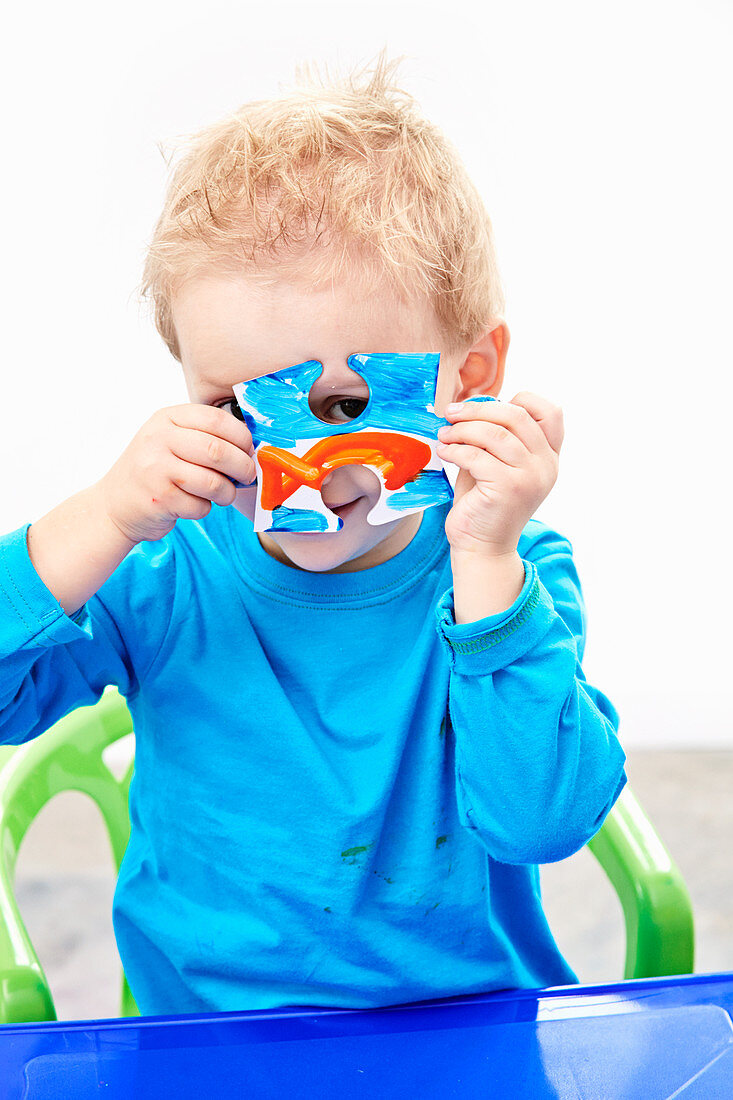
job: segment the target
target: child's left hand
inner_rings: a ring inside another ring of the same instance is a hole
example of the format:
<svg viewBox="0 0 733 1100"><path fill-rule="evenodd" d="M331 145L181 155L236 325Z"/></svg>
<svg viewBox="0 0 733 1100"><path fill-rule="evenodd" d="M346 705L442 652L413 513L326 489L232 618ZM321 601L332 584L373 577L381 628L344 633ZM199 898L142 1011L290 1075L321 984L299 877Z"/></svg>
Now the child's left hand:
<svg viewBox="0 0 733 1100"><path fill-rule="evenodd" d="M492 558L516 551L520 535L526 523L549 493L557 479L560 450L564 435L562 410L539 395L521 391L509 403L501 401L467 402L446 408L445 417L451 424L438 430L438 458L454 463L461 468L455 488L453 506L446 519L445 530L452 549L478 552L485 557Z"/></svg>

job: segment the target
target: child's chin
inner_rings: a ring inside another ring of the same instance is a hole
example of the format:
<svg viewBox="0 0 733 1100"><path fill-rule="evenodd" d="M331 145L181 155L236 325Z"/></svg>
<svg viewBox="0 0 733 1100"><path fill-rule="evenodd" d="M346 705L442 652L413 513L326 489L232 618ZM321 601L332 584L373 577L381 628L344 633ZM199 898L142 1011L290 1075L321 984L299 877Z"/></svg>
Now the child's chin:
<svg viewBox="0 0 733 1100"><path fill-rule="evenodd" d="M293 564L305 570L316 572L321 572L336 568L353 557L365 552L369 548L348 546L345 541L340 538L341 532L325 533L298 533L280 534L277 540L281 548Z"/></svg>
<svg viewBox="0 0 733 1100"><path fill-rule="evenodd" d="M275 540L294 566L313 572L323 572L335 569L344 564L367 553L386 533L380 527L378 536L374 528L359 532L342 528L338 532L308 533L280 532Z"/></svg>

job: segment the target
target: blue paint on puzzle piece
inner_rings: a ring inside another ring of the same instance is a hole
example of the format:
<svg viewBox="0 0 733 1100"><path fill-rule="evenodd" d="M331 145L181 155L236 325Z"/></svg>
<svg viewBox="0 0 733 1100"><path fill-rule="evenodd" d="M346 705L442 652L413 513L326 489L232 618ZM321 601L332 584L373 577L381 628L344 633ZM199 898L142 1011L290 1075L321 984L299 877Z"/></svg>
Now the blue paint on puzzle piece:
<svg viewBox="0 0 733 1100"><path fill-rule="evenodd" d="M440 354L405 355L356 353L348 357L348 366L366 380L370 393L369 401L363 412L352 420L330 425L317 418L307 402L310 390L322 372L322 363L313 360L244 382L235 387L236 396L256 447L263 443L286 448L293 447L298 439L321 438L369 430L397 430L435 438L440 427L449 422L434 413L434 404Z"/></svg>
<svg viewBox="0 0 733 1100"><path fill-rule="evenodd" d="M289 508L281 504L272 511L272 523L268 530L272 531L283 530L295 532L301 532L326 531L328 525L326 519L321 513L308 509ZM338 516L339 530L343 523Z"/></svg>
<svg viewBox="0 0 733 1100"><path fill-rule="evenodd" d="M453 495L453 491L447 476L443 470L421 470L414 480L406 482L404 486L390 495L386 501L388 507L397 510L403 510L415 508L428 507L450 501Z"/></svg>

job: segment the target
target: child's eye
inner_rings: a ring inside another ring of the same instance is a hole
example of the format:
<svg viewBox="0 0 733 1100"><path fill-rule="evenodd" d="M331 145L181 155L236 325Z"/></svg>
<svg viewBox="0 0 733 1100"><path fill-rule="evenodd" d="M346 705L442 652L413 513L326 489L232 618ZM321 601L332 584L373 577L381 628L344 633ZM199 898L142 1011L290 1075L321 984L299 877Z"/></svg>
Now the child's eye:
<svg viewBox="0 0 733 1100"><path fill-rule="evenodd" d="M368 404L368 399L352 398L346 398L334 402L327 410L327 416L337 421L343 422L349 419L354 419L362 413ZM339 415L337 411L340 406L344 415Z"/></svg>
<svg viewBox="0 0 733 1100"><path fill-rule="evenodd" d="M228 410L238 419L244 423L244 417L240 407L235 398L231 398L216 407Z"/></svg>

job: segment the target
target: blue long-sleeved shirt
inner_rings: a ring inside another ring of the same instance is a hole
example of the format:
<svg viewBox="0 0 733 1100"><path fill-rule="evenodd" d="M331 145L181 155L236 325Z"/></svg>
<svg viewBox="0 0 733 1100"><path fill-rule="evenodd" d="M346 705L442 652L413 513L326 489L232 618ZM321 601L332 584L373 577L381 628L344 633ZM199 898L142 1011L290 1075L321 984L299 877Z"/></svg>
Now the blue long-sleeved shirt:
<svg viewBox="0 0 733 1100"><path fill-rule="evenodd" d="M541 905L537 864L572 854L595 833L625 782L613 705L583 675L584 608L569 542L538 520L528 522L517 548L525 564L525 585L511 609L470 624L455 624L445 520L450 505L428 509L412 542L391 560L367 570L327 575L296 570L267 555L243 515L215 505L204 521L180 521L164 540L139 544L84 607L69 618L40 579L26 551L27 525L0 539L0 741L17 744L42 732L71 709L95 702L109 683L127 698L136 733L136 767L130 794L132 832L114 896L113 923L123 965L142 1014L229 1010L287 1005L376 1006L508 987L558 985L575 979L551 936Z"/></svg>

